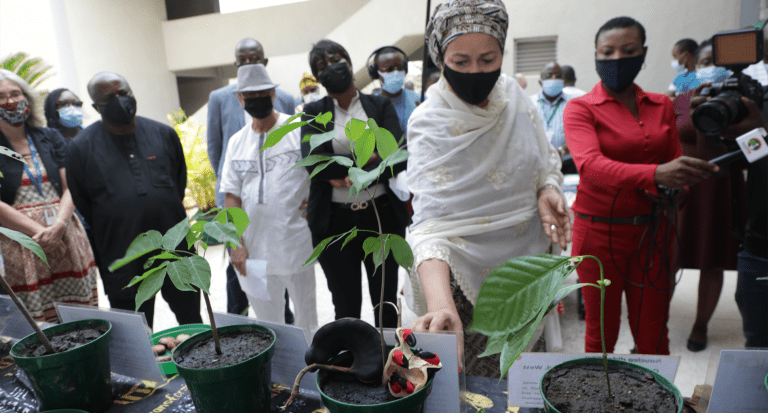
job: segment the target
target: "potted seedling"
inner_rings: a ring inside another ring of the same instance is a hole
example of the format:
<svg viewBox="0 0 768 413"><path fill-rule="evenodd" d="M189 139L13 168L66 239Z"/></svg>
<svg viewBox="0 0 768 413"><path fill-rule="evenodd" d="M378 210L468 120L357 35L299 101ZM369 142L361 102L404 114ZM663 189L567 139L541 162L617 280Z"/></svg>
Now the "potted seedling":
<svg viewBox="0 0 768 413"><path fill-rule="evenodd" d="M35 333L23 338L12 347L10 353L16 363L28 376L43 410L62 408L82 408L92 412L104 412L111 404L110 364L108 344L110 339L111 323L105 320L90 319L61 324L41 330L27 309L4 278L0 275L0 284L29 323ZM0 226L0 233L30 250L47 265L47 259L41 247L26 234ZM7 148L0 146L0 154L22 161L21 155Z"/></svg>
<svg viewBox="0 0 768 413"><path fill-rule="evenodd" d="M207 235L231 248L240 247L240 237L249 223L246 213L239 208L228 208L214 211L218 213L214 220L209 222L197 220L204 213L200 210L192 218L186 218L162 235L155 230L140 234L130 245L125 256L110 265L110 270L115 270L136 259L145 258L144 273L133 278L126 288L140 283L135 301L137 310L143 302L154 297L161 288L167 274L178 290L191 291L202 290L210 322L211 329L196 334L186 339L173 349L172 360L181 376L185 380L197 412L226 412L270 411L271 361L275 347L275 334L271 329L257 325L232 325L217 329L209 297L211 277L211 268L203 256L208 246L203 237ZM203 257L190 251L193 247L202 249ZM177 249L182 242L186 242L188 249Z"/></svg>
<svg viewBox="0 0 768 413"><path fill-rule="evenodd" d="M423 412L425 400L430 391L433 374L442 367L436 355L416 348L416 337L410 330L400 327L396 331L396 346L388 349L384 339L383 327L384 293L385 279L382 275L381 296L377 305L380 330L361 320L353 319L341 319L321 327L313 337L312 345L305 354L306 368L299 373L286 407L298 394L300 380L307 371L321 370L317 385L325 406L332 412L374 411L379 412ZM353 184L350 190L350 196L367 191L378 222L378 232L355 228L345 233L326 238L318 244L304 266L312 265L327 246L336 242L342 242L342 247L359 234L367 233L368 237L363 243L366 259L370 253L376 269L380 266L385 275L386 259L391 252L399 265L409 270L413 262L413 254L406 240L395 234L384 234L374 194L369 188L386 170L407 159L409 153L400 147L392 134L384 128L380 128L372 118L367 121L352 119L345 125L344 132L350 143L351 157L316 155L310 154L316 147L335 138L336 132L332 131L309 136L310 155L300 160L293 168L315 166L310 175L310 179L333 162L348 168L348 175ZM270 133L261 150L275 145L289 132L308 124L322 132L315 124L325 126L332 120L332 112L328 112L309 118L303 113L294 116ZM365 169L375 151L382 160L378 166ZM304 114L305 120L295 121Z"/></svg>
<svg viewBox="0 0 768 413"><path fill-rule="evenodd" d="M547 312L559 301L571 292L583 287L595 287L601 290L600 318L601 322L602 358L581 358L562 363L550 369L541 379L540 388L546 411L567 413L569 408L576 409L575 403L585 400L585 411L682 412L682 398L677 388L664 377L644 367L631 363L608 359L605 348L604 321L604 309L605 289L611 282L604 279L602 263L594 256L569 257L549 255L537 255L520 257L509 260L492 271L484 281L479 292L471 330L489 336L486 350L480 357L501 353L500 368L503 373L508 370L532 338L537 327ZM596 284L563 285L563 281L585 259L594 259L599 263L600 279ZM658 397L658 404L652 405L648 403L651 397ZM582 376L575 376L579 369L583 370ZM648 406L648 410L642 410L642 406Z"/></svg>

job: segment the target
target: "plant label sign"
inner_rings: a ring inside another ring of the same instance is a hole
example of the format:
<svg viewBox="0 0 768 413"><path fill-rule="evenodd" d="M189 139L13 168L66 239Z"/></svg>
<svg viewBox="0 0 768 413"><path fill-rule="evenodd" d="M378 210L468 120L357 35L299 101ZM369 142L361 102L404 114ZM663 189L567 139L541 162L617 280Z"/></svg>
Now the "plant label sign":
<svg viewBox="0 0 768 413"><path fill-rule="evenodd" d="M420 348L438 355L443 367L435 374L430 395L426 401L425 409L426 413L460 413L460 395L461 391L459 381L457 339L464 339L461 334L456 332L434 333L415 332L417 343L415 347ZM395 345L395 329L387 328L384 331L385 342L389 345Z"/></svg>
<svg viewBox="0 0 768 413"><path fill-rule="evenodd" d="M539 383L544 374L551 368L561 363L574 359L588 357L603 358L601 353L591 354L529 353L523 352L508 371L508 400L509 406L543 408L544 404L539 388ZM608 358L637 364L653 370L673 382L680 360L680 356L634 355L626 355L608 354Z"/></svg>
<svg viewBox="0 0 768 413"><path fill-rule="evenodd" d="M111 372L138 379L159 382L164 382L165 378L160 370L152 350L148 332L150 331L143 313L116 309L108 309L72 304L55 303L56 310L63 323L73 321L88 319L101 319L109 321L112 325L109 349Z"/></svg>
<svg viewBox="0 0 768 413"><path fill-rule="evenodd" d="M309 347L303 329L289 325L267 322L239 315L218 313L214 313L214 317L217 327L239 324L258 324L272 329L276 335L275 351L272 362L272 381L285 386L290 389L293 385L297 375L306 365L304 361L304 355ZM307 392L319 397L315 383L317 373L307 373L301 382L300 388L301 392Z"/></svg>
<svg viewBox="0 0 768 413"><path fill-rule="evenodd" d="M766 376L768 372L768 350L750 350L721 350L720 357L708 409L712 412L750 412L765 411L768 405L768 392L766 388Z"/></svg>
<svg viewBox="0 0 768 413"><path fill-rule="evenodd" d="M9 296L5 295L0 295L0 336L4 336L19 340L20 339L34 333L34 331L22 313L18 309ZM52 326L53 324L43 322L38 324L43 329Z"/></svg>

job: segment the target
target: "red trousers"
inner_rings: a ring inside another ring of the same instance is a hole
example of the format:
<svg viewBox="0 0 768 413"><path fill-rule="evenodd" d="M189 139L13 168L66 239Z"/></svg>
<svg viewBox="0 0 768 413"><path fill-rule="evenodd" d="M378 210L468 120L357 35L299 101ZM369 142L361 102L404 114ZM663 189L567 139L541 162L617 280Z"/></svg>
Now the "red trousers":
<svg viewBox="0 0 768 413"><path fill-rule="evenodd" d="M669 355L669 344L667 324L669 304L673 291L674 273L668 274L672 259L673 230L666 219L659 223L656 237L651 236L650 225L610 224L610 244L609 239L609 224L592 222L577 216L574 221L572 255L593 255L601 260L604 270L604 278L612 282L606 289L604 314L606 350L612 354L618 337L621 320L621 303L622 293L626 294L629 323L639 354ZM592 287L582 288L585 307L586 321L585 352L602 352L600 328L600 290ZM585 259L576 270L581 283L596 283L600 278L599 266L594 259ZM666 230L668 238L665 248L663 241ZM655 239L655 244L651 246L650 239ZM652 252L648 258L649 246Z"/></svg>

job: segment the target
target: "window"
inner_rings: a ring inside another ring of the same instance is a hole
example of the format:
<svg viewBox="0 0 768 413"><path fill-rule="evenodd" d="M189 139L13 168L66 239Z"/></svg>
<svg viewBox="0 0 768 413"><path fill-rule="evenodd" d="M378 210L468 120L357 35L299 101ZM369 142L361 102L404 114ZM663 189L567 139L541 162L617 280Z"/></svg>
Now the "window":
<svg viewBox="0 0 768 413"><path fill-rule="evenodd" d="M549 38L539 38L515 39L515 73L534 73L538 74L547 63L557 60L557 37L551 37Z"/></svg>

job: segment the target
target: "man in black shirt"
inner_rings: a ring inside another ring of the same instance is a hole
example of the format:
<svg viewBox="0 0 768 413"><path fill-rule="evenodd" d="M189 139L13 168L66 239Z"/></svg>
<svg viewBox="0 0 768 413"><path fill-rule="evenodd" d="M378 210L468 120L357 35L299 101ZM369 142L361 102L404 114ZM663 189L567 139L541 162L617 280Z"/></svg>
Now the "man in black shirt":
<svg viewBox="0 0 768 413"><path fill-rule="evenodd" d="M93 106L102 116L102 122L96 122L81 132L68 146L66 160L67 182L75 204L91 227L88 233L107 296L112 308L134 310L137 286L123 289L133 277L144 273L143 260L137 260L113 272L108 271L108 266L115 260L123 257L131 243L138 234L152 230L164 233L187 216L182 203L186 186L186 166L180 140L172 128L146 118L136 116L136 101L126 80L118 74L104 72L95 75L88 85L88 91L93 101ZM176 289L167 277L161 291L180 324L201 323L199 292L183 292ZM154 299L145 302L139 309L146 317L149 327L153 325Z"/></svg>

